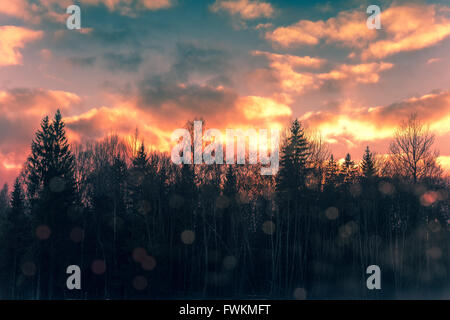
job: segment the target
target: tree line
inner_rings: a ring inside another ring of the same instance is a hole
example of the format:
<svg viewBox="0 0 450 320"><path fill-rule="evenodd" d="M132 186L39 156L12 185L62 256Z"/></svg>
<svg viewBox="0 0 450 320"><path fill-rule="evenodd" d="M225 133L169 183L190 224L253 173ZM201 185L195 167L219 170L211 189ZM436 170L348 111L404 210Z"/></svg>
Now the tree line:
<svg viewBox="0 0 450 320"><path fill-rule="evenodd" d="M449 181L436 162L437 154L433 149L434 137L414 114L406 120L395 133L387 156L376 156L367 147L362 160L357 164L348 153L343 162L336 160L318 136L308 133L299 121L294 120L286 131L280 151L280 169L275 176L260 176L260 165L174 165L167 154L148 149L137 137L131 144L115 135L83 144L69 145L60 111L52 119L44 118L32 141L30 156L10 191L6 183L0 193L0 295L4 299L57 299L208 298L347 298L442 297L449 293ZM366 289L366 268L370 265L379 265L382 273L382 291ZM67 290L66 267L77 264L82 270L82 290ZM186 125L192 130L192 121Z"/></svg>

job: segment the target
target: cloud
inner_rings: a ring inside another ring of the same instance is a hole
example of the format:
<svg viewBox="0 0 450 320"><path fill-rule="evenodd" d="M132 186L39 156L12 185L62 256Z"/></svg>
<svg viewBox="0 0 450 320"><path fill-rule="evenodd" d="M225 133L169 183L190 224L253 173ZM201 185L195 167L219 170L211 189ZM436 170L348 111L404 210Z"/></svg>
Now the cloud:
<svg viewBox="0 0 450 320"><path fill-rule="evenodd" d="M431 58L427 60L427 64L431 64L439 62L443 61L442 60L441 58Z"/></svg>
<svg viewBox="0 0 450 320"><path fill-rule="evenodd" d="M269 97L254 95L245 96L226 85L227 75L230 71L229 56L226 51L192 44L181 43L176 46L174 62L165 73L160 74L148 73L131 86L122 87L109 83L105 88L109 101L106 106L92 109L84 113L65 118L71 139L81 142L91 139L99 139L111 133L117 133L125 137L133 135L136 127L147 144L162 151L169 151L171 144L170 138L172 131L185 125L186 121L200 118L205 120L207 126L221 129L230 128L280 128L293 115L288 100L278 96ZM304 59L304 64L321 63L312 59ZM290 58L298 63L298 59Z"/></svg>
<svg viewBox="0 0 450 320"><path fill-rule="evenodd" d="M166 108L159 109L151 108L143 108L138 97L115 95L111 100L111 105L98 108L93 108L79 115L64 117L68 131L69 141L74 142L84 142L92 140L99 140L112 133L117 134L127 139L132 138L137 127L140 134L140 138L144 140L146 145L163 152L170 151L173 144L170 138L172 132L176 129L184 126L188 120L201 119L205 120L205 127L214 128L221 130L237 128L242 129L253 128L257 129L282 128L292 114L290 107L274 98L251 96L236 97L230 104L218 109L213 107L206 110L192 106L170 105ZM201 105L208 105L206 100Z"/></svg>
<svg viewBox="0 0 450 320"><path fill-rule="evenodd" d="M67 17L65 10L70 5L74 4L72 0L38 0L34 1L28 0L16 0L12 1L2 1L0 4L0 13L22 19L30 23L38 24L45 20L56 22L64 22ZM167 9L174 5L174 0L134 0L79 0L78 3L81 7L88 6L105 6L109 11L118 13L121 15L133 17L137 16L140 11L153 11Z"/></svg>
<svg viewBox="0 0 450 320"><path fill-rule="evenodd" d="M106 1L102 0L80 0L82 4L98 6L101 5L105 5L109 11L116 12L126 16L134 17L138 15L139 11L147 10L152 11L167 9L174 5L174 0L139 0L135 1L129 0L110 0Z"/></svg>
<svg viewBox="0 0 450 320"><path fill-rule="evenodd" d="M431 130L439 136L444 135L450 132L448 125L450 118L450 91L441 91L443 92L431 93L418 97L409 98L386 106L367 107L359 105L355 105L353 101L346 101L340 104L334 105L331 109L307 113L301 118L309 125L321 131L325 138L330 139L332 143L338 137L346 137L350 141L356 142L367 141L373 141L391 138L398 125L412 114L416 113L422 122L429 125Z"/></svg>
<svg viewBox="0 0 450 320"><path fill-rule="evenodd" d="M138 71L139 67L143 61L142 57L139 53L135 52L127 54L111 52L103 55L103 58L105 62L107 69L111 71L125 71L132 72Z"/></svg>
<svg viewBox="0 0 450 320"><path fill-rule="evenodd" d="M339 13L337 17L334 17L327 20L312 21L308 20L302 20L292 25L285 27L279 27L272 31L266 32L266 39L285 47L301 45L317 45L322 39L329 43L335 42L344 45L354 47L360 47L376 37L376 31L368 29L366 25L366 17L364 12L355 11L351 12L344 11Z"/></svg>
<svg viewBox="0 0 450 320"><path fill-rule="evenodd" d="M257 24L254 28L256 30L269 29L273 27L273 24L271 23L261 23Z"/></svg>
<svg viewBox="0 0 450 320"><path fill-rule="evenodd" d="M211 47L207 47L192 43L176 43L175 61L168 76L173 80L186 81L194 74L200 74L204 77L214 75L215 78L218 75L225 76L225 74L231 71L230 56L225 50Z"/></svg>
<svg viewBox="0 0 450 320"><path fill-rule="evenodd" d="M234 16L238 16L242 19L247 20L262 18L268 18L272 17L274 13L274 9L270 3L257 0L216 0L216 2L210 7L213 12L225 11Z"/></svg>
<svg viewBox="0 0 450 320"><path fill-rule="evenodd" d="M404 6L391 7L382 13L382 26L387 35L387 39L380 40L370 44L362 53L362 59L375 58L383 58L401 52L419 50L434 45L450 36L450 18L445 17L448 8L435 5L406 5Z"/></svg>
<svg viewBox="0 0 450 320"><path fill-rule="evenodd" d="M96 57L94 56L89 56L87 57L72 57L67 60L73 65L76 66L86 67L93 66L96 60Z"/></svg>
<svg viewBox="0 0 450 320"><path fill-rule="evenodd" d="M27 0L16 0L14 1L8 1L10 2L4 1L0 2L0 13L5 15L12 16L17 18L28 19L30 18L30 13L28 9L28 4Z"/></svg>
<svg viewBox="0 0 450 320"><path fill-rule="evenodd" d="M305 67L318 68L322 66L326 63L326 59L317 58L313 58L309 56L297 56L286 54L277 54L268 52L258 51L253 51L252 54L256 56L260 55L264 56L273 62L283 64L288 64L293 67Z"/></svg>
<svg viewBox="0 0 450 320"><path fill-rule="evenodd" d="M274 120L279 117L289 117L292 115L292 111L290 107L285 104L279 102L274 99L270 98L255 96L247 96L239 99L238 104L241 109L242 109L245 116L248 120L261 119L265 119L269 118Z"/></svg>
<svg viewBox="0 0 450 320"><path fill-rule="evenodd" d="M35 130L37 130L41 121L44 116L48 115L52 116L58 108L62 110L62 112L71 110L71 108L80 104L81 100L76 94L64 91L36 89L17 88L5 91L0 91L0 182L9 181L18 174L28 155L29 149Z"/></svg>
<svg viewBox="0 0 450 320"><path fill-rule="evenodd" d="M275 54L266 52L254 51L253 55L265 56L269 61L270 71L266 72L266 77L270 79L276 78L281 89L289 93L303 94L305 91L317 89L321 88L332 82L342 85L351 85L357 83L377 83L380 78L379 73L391 69L394 65L386 62L358 64L353 65L345 64L333 64L323 59L306 56L306 57L295 56L286 54ZM312 72L304 69L320 69L328 64L331 65L328 70Z"/></svg>
<svg viewBox="0 0 450 320"><path fill-rule="evenodd" d="M294 24L284 27L279 27L272 31L268 31L265 36L267 40L283 47L291 47L301 45L317 45L323 41L328 44L335 43L342 46L361 50L361 56L363 60L384 58L388 56L402 52L419 50L436 44L450 36L450 20L448 16L449 7L420 4L407 4L400 6L393 6L381 12L382 30L371 30L367 28L366 23L367 16L363 10L339 12L337 16L324 20L313 21L309 20L301 20ZM350 56L356 57L355 51Z"/></svg>
<svg viewBox="0 0 450 320"><path fill-rule="evenodd" d="M42 37L43 33L40 31L36 31L28 29L23 27L11 26L0 26L0 66L17 65L22 64L22 56L19 50L25 47L28 42L34 41Z"/></svg>

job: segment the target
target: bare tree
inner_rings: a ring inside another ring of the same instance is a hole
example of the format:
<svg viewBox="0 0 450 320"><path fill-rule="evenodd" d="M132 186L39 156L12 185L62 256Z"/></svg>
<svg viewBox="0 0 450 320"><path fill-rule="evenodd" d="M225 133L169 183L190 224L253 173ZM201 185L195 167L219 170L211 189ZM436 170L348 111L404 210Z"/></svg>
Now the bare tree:
<svg viewBox="0 0 450 320"><path fill-rule="evenodd" d="M436 161L438 155L437 151L432 150L432 146L435 138L428 128L421 123L416 114L412 114L406 122L405 120L397 130L393 141L390 146L390 159L394 171L416 183L421 179L435 177L440 175L441 170Z"/></svg>

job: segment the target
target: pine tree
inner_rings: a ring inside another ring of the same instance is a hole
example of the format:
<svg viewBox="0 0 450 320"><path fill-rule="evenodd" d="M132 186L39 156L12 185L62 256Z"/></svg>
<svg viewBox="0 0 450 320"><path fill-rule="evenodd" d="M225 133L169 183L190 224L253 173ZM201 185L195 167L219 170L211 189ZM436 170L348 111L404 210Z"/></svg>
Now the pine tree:
<svg viewBox="0 0 450 320"><path fill-rule="evenodd" d="M77 197L75 181L75 162L65 132L65 126L59 109L51 123L47 116L42 121L40 130L37 131L31 146L31 154L28 158L27 167L27 186L28 196L31 206L31 212L33 223L37 236L38 260L40 272L39 293L44 299L62 295L65 274L64 266L73 261L69 249L72 244L69 240L69 235L73 225L74 217L68 218L69 211L77 202Z"/></svg>
<svg viewBox="0 0 450 320"><path fill-rule="evenodd" d="M303 129L299 121L295 119L292 124L290 130L289 135L285 141L281 151L280 168L277 177L277 190L282 197L287 197L287 199L296 199L300 196L301 190L305 190L305 179L307 171L307 167L306 165L309 152L309 146Z"/></svg>
<svg viewBox="0 0 450 320"><path fill-rule="evenodd" d="M368 146L367 145L363 159L361 165L361 169L362 173L365 178L371 178L375 176L376 176L377 172L375 165L375 161L373 153L371 153Z"/></svg>
<svg viewBox="0 0 450 320"><path fill-rule="evenodd" d="M7 277L6 282L7 296L11 298L15 298L17 293L17 278L20 273L19 265L22 257L30 245L28 220L25 214L25 208L24 195L21 184L18 179L16 179L10 202L10 207L7 212L3 225L4 241L2 259L5 263L2 267L4 273Z"/></svg>
<svg viewBox="0 0 450 320"><path fill-rule="evenodd" d="M341 170L342 181L345 183L352 183L355 179L357 174L357 170L356 166L349 153L348 152L342 165Z"/></svg>
<svg viewBox="0 0 450 320"><path fill-rule="evenodd" d="M337 187L338 181L339 168L338 164L334 159L334 157L332 153L325 169L326 173L325 174L325 185L333 187Z"/></svg>
<svg viewBox="0 0 450 320"><path fill-rule="evenodd" d="M6 182L0 192L0 220L5 217L7 210L9 206L8 199L8 185Z"/></svg>

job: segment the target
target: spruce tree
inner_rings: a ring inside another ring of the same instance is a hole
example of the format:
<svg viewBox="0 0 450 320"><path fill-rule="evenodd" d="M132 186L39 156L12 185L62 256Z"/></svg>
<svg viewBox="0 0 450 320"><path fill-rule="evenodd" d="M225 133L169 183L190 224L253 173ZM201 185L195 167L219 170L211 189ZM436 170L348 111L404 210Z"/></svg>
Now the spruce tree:
<svg viewBox="0 0 450 320"><path fill-rule="evenodd" d="M18 277L21 272L20 267L20 263L23 256L28 249L30 244L28 220L25 214L25 201L21 183L16 178L14 185L13 191L11 195L10 205L5 217L3 224L3 244L2 261L5 263L2 266L2 273L7 277L5 283L7 283L6 288L6 296L12 299L17 298L17 291Z"/></svg>
<svg viewBox="0 0 450 320"><path fill-rule="evenodd" d="M296 199L300 196L301 191L305 189L305 179L307 171L307 167L306 165L309 152L309 145L302 127L299 121L295 119L290 128L289 134L282 147L280 163L280 168L277 177L277 189L282 198L287 197L287 199Z"/></svg>
<svg viewBox="0 0 450 320"><path fill-rule="evenodd" d="M347 154L341 168L341 173L342 179L344 183L352 183L355 179L357 174L357 170L356 166L349 153L347 153Z"/></svg>
<svg viewBox="0 0 450 320"><path fill-rule="evenodd" d="M325 170L326 174L325 177L326 181L325 183L327 186L336 187L338 183L338 179L339 169L338 163L334 160L334 157L332 153L328 162Z"/></svg>
<svg viewBox="0 0 450 320"><path fill-rule="evenodd" d="M9 206L8 199L8 185L6 182L3 186L3 187L0 192L0 220L5 217L7 210Z"/></svg>
<svg viewBox="0 0 450 320"><path fill-rule="evenodd" d="M31 213L38 255L38 266L40 274L39 293L41 298L50 298L62 295L64 289L65 267L74 261L70 254L71 243L69 236L75 216L73 215L69 218L69 212L79 212L76 210L72 210L77 202L77 197L75 181L75 162L66 136L64 123L59 109L50 123L48 116L42 120L41 127L37 132L31 146L31 154L28 158L27 165L27 186L28 196L31 206Z"/></svg>
<svg viewBox="0 0 450 320"><path fill-rule="evenodd" d="M367 145L361 164L361 169L362 173L365 178L371 178L375 176L376 176L377 171L375 165L375 161L373 153L371 153L368 146Z"/></svg>

